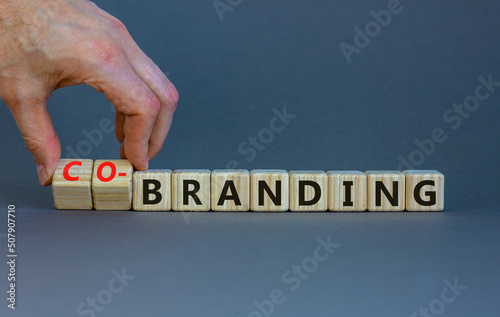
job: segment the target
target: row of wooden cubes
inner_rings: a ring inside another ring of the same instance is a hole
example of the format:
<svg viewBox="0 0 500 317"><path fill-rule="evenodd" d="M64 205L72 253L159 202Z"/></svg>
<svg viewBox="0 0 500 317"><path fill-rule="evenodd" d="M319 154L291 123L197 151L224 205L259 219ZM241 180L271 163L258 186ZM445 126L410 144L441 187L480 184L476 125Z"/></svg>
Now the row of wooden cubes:
<svg viewBox="0 0 500 317"><path fill-rule="evenodd" d="M441 211L444 207L444 175L436 171L368 171L364 173L357 171L310 171L254 170L250 172L245 170L162 170L134 171L133 166L126 160L78 160L62 159L54 174L52 183L55 208L64 209L128 210L132 208L137 211L249 211L366 211Z"/></svg>

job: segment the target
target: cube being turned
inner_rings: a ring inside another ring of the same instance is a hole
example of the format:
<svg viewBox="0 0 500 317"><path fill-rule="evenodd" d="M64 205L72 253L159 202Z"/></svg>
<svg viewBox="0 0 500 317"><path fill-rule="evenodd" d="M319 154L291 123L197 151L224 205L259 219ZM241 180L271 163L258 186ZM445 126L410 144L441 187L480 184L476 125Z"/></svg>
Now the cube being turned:
<svg viewBox="0 0 500 317"><path fill-rule="evenodd" d="M175 211L210 211L210 181L211 171L202 169L203 170L175 170L172 174L172 209Z"/></svg>
<svg viewBox="0 0 500 317"><path fill-rule="evenodd" d="M406 179L406 210L411 211L442 211L444 208L444 175L437 171L433 170L408 170L403 172Z"/></svg>
<svg viewBox="0 0 500 317"><path fill-rule="evenodd" d="M327 173L328 177L328 207L330 211L365 211L367 204L366 189L367 191L366 174L359 171L330 171Z"/></svg>
<svg viewBox="0 0 500 317"><path fill-rule="evenodd" d="M58 164L53 175L52 184L53 195L55 207L58 209L70 209L89 210L93 208L92 193L91 188L93 165L93 161L89 159L77 160L79 159L61 159Z"/></svg>
<svg viewBox="0 0 500 317"><path fill-rule="evenodd" d="M246 170L213 170L211 177L211 208L215 211L248 211L250 207L250 181L249 172Z"/></svg>
<svg viewBox="0 0 500 317"><path fill-rule="evenodd" d="M291 211L327 211L328 182L326 173L322 171L289 171L290 202L289 207Z"/></svg>
<svg viewBox="0 0 500 317"><path fill-rule="evenodd" d="M283 170L254 170L250 172L250 184L251 188L250 193L251 206L250 207L252 211L287 211L289 208L289 176L287 171Z"/></svg>
<svg viewBox="0 0 500 317"><path fill-rule="evenodd" d="M367 207L369 211L403 211L405 208L405 178L404 174L398 171L366 171L365 173L367 177Z"/></svg>
<svg viewBox="0 0 500 317"><path fill-rule="evenodd" d="M167 211L171 210L171 177L172 171L167 169L162 170L158 169L159 170L137 171L133 173L133 209L137 211Z"/></svg>
<svg viewBox="0 0 500 317"><path fill-rule="evenodd" d="M132 188L133 166L128 160L97 160L94 165L92 181L92 189L94 204L94 208L97 210L130 210L132 206Z"/></svg>

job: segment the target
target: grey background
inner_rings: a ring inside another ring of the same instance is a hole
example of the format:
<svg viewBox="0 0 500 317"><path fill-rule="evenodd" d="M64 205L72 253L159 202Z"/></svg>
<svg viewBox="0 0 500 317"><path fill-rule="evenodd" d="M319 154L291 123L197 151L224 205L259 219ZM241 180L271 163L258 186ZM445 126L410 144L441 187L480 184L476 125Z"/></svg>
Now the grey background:
<svg viewBox="0 0 500 317"><path fill-rule="evenodd" d="M469 286L452 304L446 304L443 316L493 316L499 312L499 246L498 181L500 90L494 93L456 130L442 120L445 111L474 93L480 75L500 81L498 1L402 1L403 10L348 64L339 47L342 41L352 44L356 25L362 29L372 18L369 11L385 9L387 1L351 1L245 0L220 20L211 1L156 1L108 0L95 3L122 20L143 50L164 70L182 95L170 134L162 152L151 164L150 168L225 168L229 160L236 160L242 168L323 169L398 169L400 155L407 158L417 147L413 140L429 138L434 128L443 128L448 139L415 168L440 170L446 177L446 210L442 213L191 213L157 213L56 211L53 206L51 189L38 186L35 168L6 106L0 107L0 131L4 150L0 156L0 233L6 233L7 204L14 203L17 208L18 272L18 310L8 311L5 299L0 306L1 315L25 316L78 316L75 307L108 286L113 271L124 269L136 278L96 316L248 316L255 308L252 301L268 299L273 289L282 289L287 301L276 307L273 316L408 316L440 297L445 279ZM85 137L81 131L97 128L101 120L115 118L108 100L88 87L80 86L55 91L48 103L66 155L68 146L74 149ZM341 246L294 291L282 281L282 274L314 253L318 238L330 237ZM252 160L238 152L238 145L268 126L274 109L284 108L297 116ZM118 158L119 145L112 132L84 158ZM7 290L7 265L0 264L0 289ZM0 236L0 255L6 256L6 236Z"/></svg>

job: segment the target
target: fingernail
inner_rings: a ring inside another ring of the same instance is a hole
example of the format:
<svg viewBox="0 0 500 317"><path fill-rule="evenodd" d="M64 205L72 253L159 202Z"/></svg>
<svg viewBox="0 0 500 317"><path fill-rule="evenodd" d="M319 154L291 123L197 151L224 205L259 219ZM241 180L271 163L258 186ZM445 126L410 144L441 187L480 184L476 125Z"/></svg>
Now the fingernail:
<svg viewBox="0 0 500 317"><path fill-rule="evenodd" d="M48 185L47 184L50 180L50 178L48 174L45 166L41 164L37 164L36 166L40 184L44 186Z"/></svg>
<svg viewBox="0 0 500 317"><path fill-rule="evenodd" d="M147 155L146 155L144 163L145 167L146 165L146 171L148 169L149 165L149 159Z"/></svg>

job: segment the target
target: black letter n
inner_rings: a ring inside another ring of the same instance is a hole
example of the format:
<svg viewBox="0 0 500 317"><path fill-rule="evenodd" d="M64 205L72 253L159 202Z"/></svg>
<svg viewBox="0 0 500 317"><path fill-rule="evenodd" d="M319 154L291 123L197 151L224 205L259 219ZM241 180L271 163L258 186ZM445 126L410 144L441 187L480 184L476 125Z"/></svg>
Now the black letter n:
<svg viewBox="0 0 500 317"><path fill-rule="evenodd" d="M259 180L258 185L258 205L260 206L264 206L264 191L266 192L271 200L276 206L280 206L282 201L281 194L281 180L276 180L275 184L276 190L276 195L274 194L273 193L271 189L268 185L265 180Z"/></svg>
<svg viewBox="0 0 500 317"><path fill-rule="evenodd" d="M393 181L393 195L391 195L386 187L382 181L376 181L375 184L376 197L376 201L375 205L378 207L382 205L381 200L381 193L383 192L386 197L392 206L398 206L398 181Z"/></svg>

